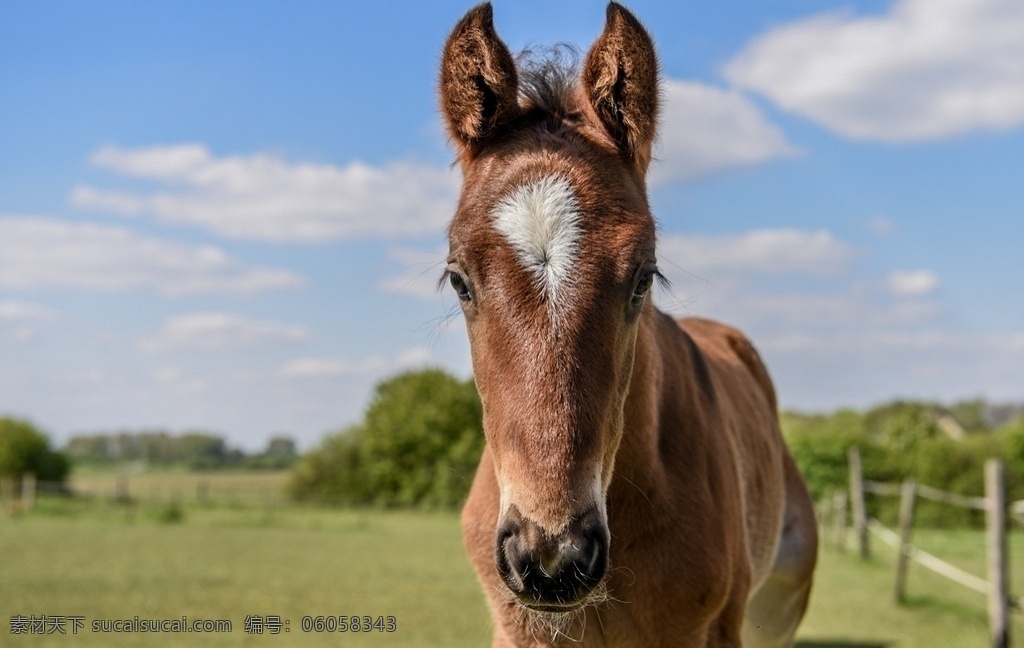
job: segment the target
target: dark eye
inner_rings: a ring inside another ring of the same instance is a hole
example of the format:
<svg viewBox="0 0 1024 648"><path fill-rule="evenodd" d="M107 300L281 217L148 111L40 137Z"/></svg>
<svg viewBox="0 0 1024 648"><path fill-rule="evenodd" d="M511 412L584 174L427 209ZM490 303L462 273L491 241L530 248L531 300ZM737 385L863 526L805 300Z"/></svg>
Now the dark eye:
<svg viewBox="0 0 1024 648"><path fill-rule="evenodd" d="M468 302L471 298L470 292L464 278L459 274L455 272L449 272L449 282L460 300Z"/></svg>
<svg viewBox="0 0 1024 648"><path fill-rule="evenodd" d="M639 305L643 300L652 287L655 279L656 272L652 270L646 270L641 275L636 285L632 296L634 304Z"/></svg>

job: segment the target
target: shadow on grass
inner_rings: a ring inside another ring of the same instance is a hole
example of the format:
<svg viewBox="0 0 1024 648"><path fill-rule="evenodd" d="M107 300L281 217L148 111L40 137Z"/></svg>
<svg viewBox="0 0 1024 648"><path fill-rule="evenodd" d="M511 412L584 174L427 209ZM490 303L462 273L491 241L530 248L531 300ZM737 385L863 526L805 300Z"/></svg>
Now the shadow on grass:
<svg viewBox="0 0 1024 648"><path fill-rule="evenodd" d="M815 640L800 640L795 643L794 648L888 648L893 645L889 642L846 640Z"/></svg>

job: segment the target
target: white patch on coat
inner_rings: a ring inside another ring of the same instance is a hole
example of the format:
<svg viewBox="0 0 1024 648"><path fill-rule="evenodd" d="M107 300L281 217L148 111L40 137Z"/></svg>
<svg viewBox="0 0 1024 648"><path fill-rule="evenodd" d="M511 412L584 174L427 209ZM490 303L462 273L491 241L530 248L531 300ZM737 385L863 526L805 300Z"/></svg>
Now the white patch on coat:
<svg viewBox="0 0 1024 648"><path fill-rule="evenodd" d="M577 198L568 180L558 175L548 175L535 182L518 187L498 203L492 213L494 225L515 250L520 263L532 274L538 287L549 303L556 309L560 306L573 283L573 272L578 254L581 235L580 216Z"/></svg>

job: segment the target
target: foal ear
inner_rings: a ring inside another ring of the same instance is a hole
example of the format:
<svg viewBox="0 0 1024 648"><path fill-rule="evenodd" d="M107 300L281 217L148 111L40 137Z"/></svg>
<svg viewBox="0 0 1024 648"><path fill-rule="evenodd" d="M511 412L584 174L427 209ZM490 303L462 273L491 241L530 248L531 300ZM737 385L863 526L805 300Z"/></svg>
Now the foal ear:
<svg viewBox="0 0 1024 648"><path fill-rule="evenodd" d="M493 25L493 13L490 3L484 3L470 10L454 28L446 43L441 66L440 96L442 108L450 135L463 150L471 149L510 121L518 112L518 82L514 60L507 47L498 37Z"/></svg>
<svg viewBox="0 0 1024 648"><path fill-rule="evenodd" d="M625 158L633 163L641 174L645 173L649 164L656 126L658 107L658 64L652 40L643 26L629 11L614 1L607 6L605 29L587 55L582 76L583 87L588 99Z"/></svg>

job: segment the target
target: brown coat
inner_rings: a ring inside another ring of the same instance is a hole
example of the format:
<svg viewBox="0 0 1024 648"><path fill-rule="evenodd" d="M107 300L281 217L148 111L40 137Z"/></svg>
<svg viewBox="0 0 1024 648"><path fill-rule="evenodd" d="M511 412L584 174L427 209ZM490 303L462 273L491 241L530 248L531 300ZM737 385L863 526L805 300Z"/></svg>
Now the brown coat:
<svg viewBox="0 0 1024 648"><path fill-rule="evenodd" d="M788 646L806 607L816 555L816 530L809 495L779 432L773 384L751 343L735 329L702 319L673 320L653 307L649 292L657 273L654 223L646 200L646 179L658 110L657 64L650 36L627 10L611 2L604 31L589 52L578 81L566 69L544 64L521 71L495 32L489 4L472 9L451 32L442 61L441 104L463 173L462 196L449 229L448 277L461 302L469 333L476 380L483 404L486 447L463 514L465 544L491 604L495 625L494 646L553 646L579 641L581 646L661 647Z"/></svg>

